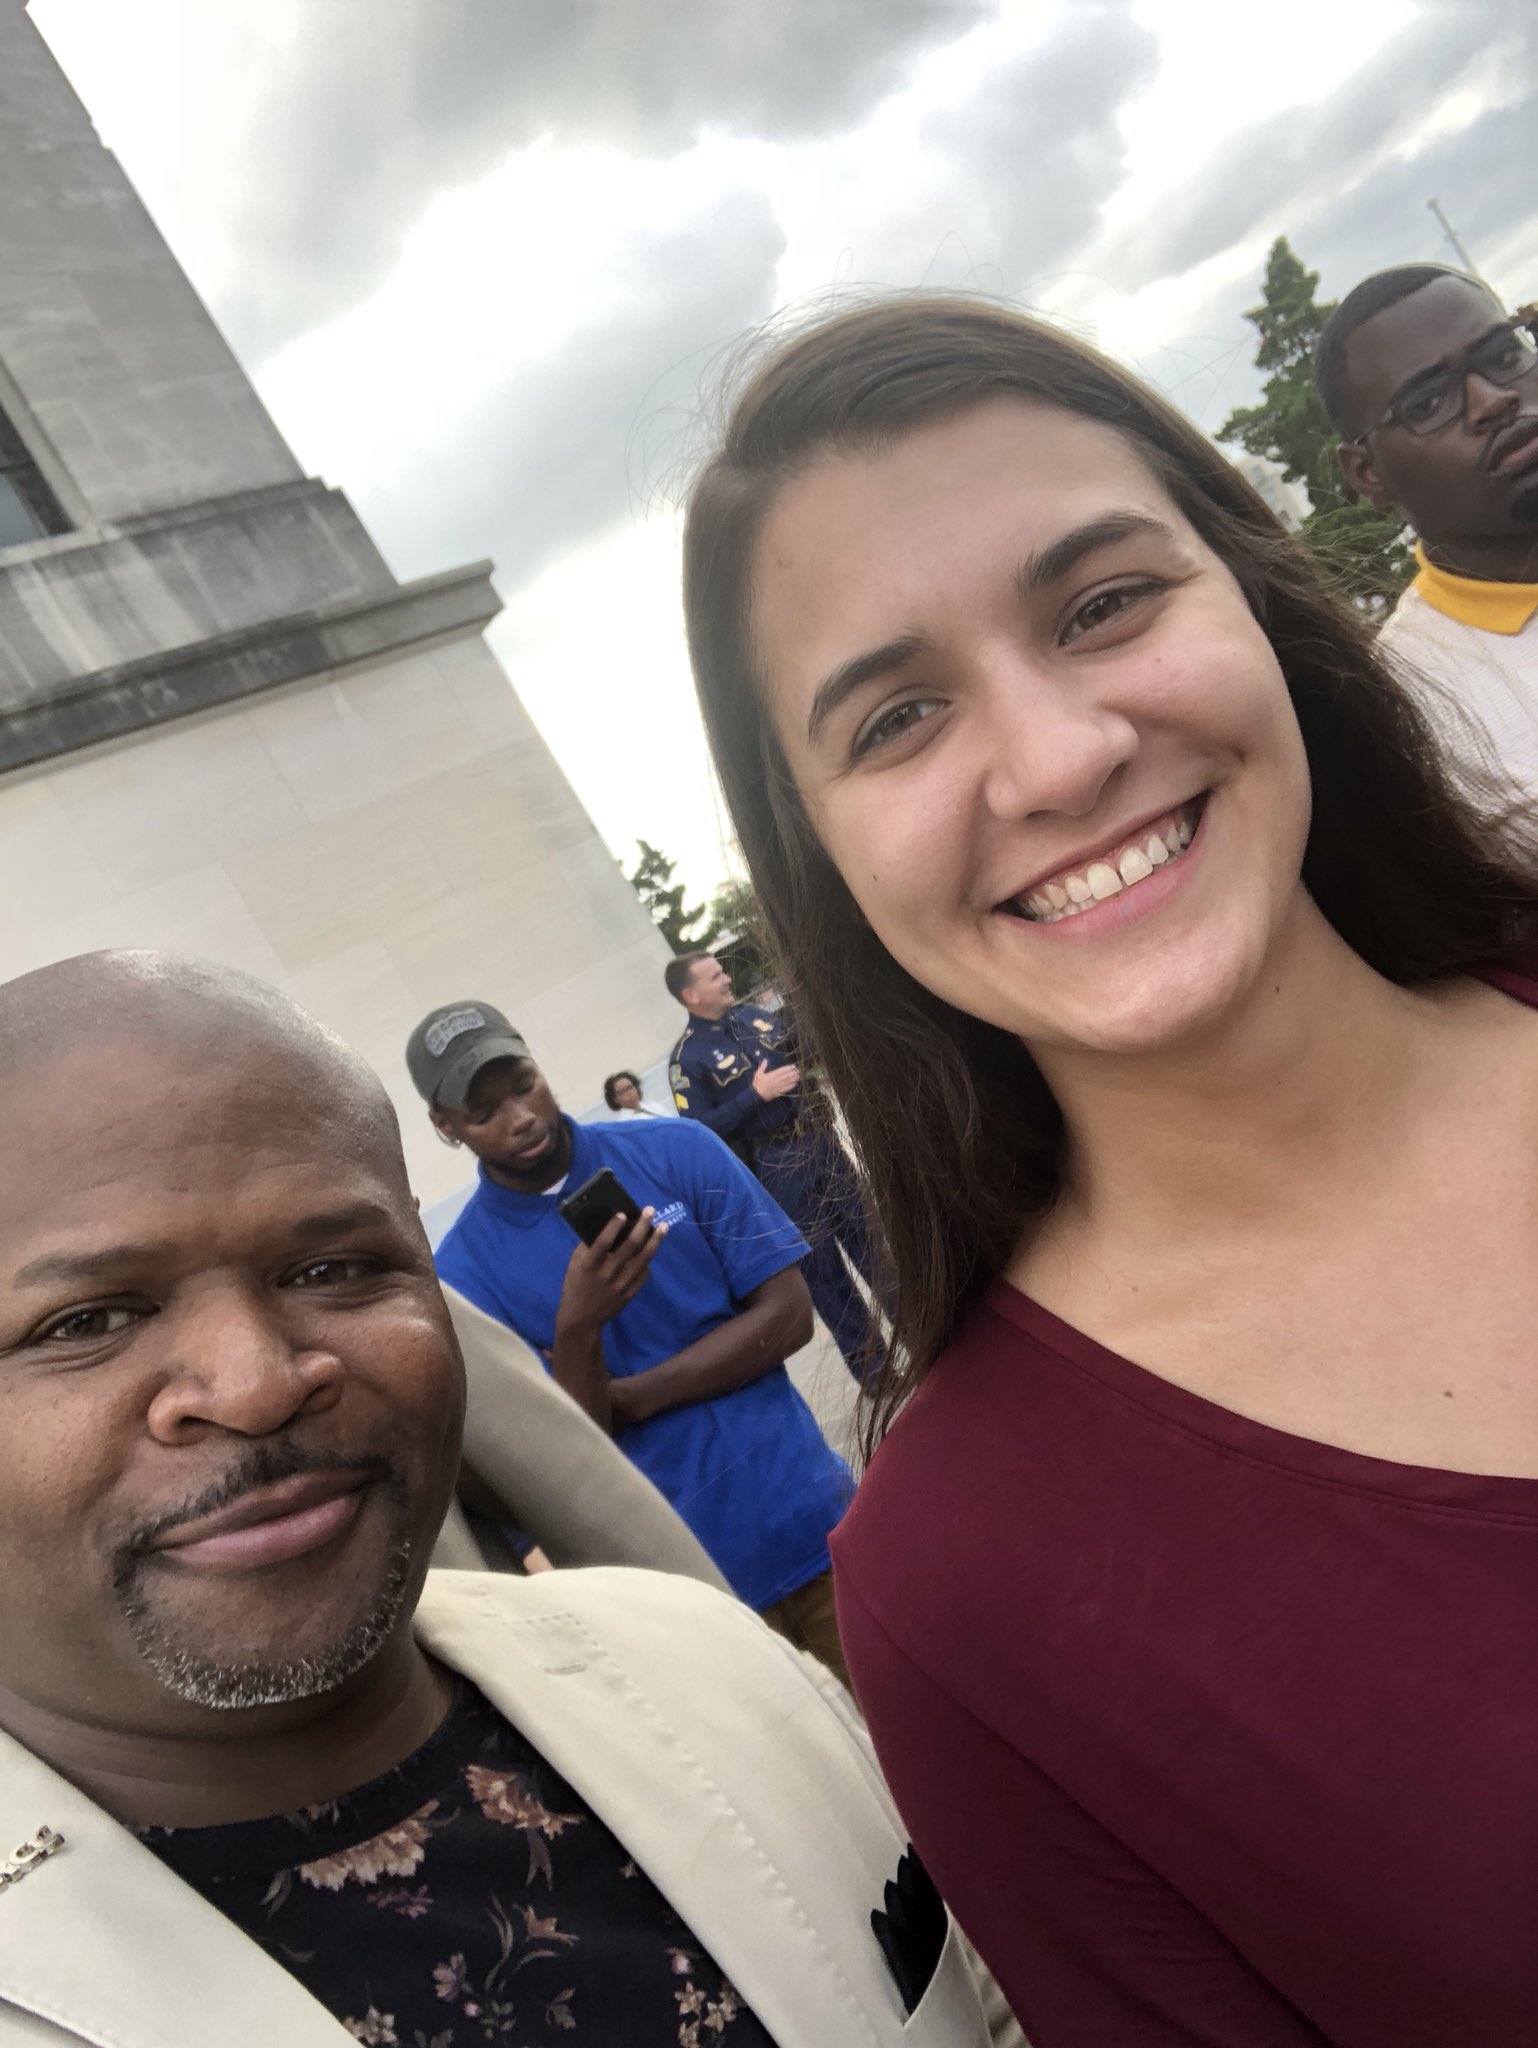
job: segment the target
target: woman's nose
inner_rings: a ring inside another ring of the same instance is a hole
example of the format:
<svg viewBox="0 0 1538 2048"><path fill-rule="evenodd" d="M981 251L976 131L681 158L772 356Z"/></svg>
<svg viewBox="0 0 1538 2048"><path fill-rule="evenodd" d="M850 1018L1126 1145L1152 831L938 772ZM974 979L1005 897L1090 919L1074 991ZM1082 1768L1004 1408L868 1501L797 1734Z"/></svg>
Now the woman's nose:
<svg viewBox="0 0 1538 2048"><path fill-rule="evenodd" d="M1000 680L990 692L984 737L987 754L984 782L987 805L997 816L1013 819L1041 815L1084 816L1095 810L1113 780L1137 753L1138 729L1126 713L1095 701L1076 679L1069 682L1035 671Z"/></svg>

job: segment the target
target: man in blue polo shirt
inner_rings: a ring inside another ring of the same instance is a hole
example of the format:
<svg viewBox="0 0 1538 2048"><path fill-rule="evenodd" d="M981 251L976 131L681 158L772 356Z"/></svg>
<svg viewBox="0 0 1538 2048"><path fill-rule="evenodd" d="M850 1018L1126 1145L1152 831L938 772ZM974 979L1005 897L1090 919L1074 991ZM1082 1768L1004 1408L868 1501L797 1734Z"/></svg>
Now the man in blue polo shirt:
<svg viewBox="0 0 1538 2048"><path fill-rule="evenodd" d="M799 1269L806 1243L760 1185L713 1134L678 1118L581 1126L562 1114L525 1041L490 1004L469 1000L436 1009L412 1032L407 1066L441 1136L470 1150L481 1163L476 1191L437 1251L439 1275L538 1349L557 1379L672 1502L743 1600L843 1675L832 1608L827 1537L848 1503L853 1483L786 1374L783 1359L811 1337L811 1305ZM559 1213L558 1200L607 1166L646 1213L633 1227L617 1216L588 1248Z"/></svg>

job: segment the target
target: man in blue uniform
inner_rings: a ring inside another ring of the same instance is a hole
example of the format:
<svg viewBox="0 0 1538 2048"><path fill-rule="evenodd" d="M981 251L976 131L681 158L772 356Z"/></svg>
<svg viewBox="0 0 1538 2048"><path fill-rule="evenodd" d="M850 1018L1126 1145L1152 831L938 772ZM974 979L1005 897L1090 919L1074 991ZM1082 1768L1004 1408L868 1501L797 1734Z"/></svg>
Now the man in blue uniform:
<svg viewBox="0 0 1538 2048"><path fill-rule="evenodd" d="M546 1359L554 1377L616 1440L680 1513L739 1596L787 1635L844 1675L832 1605L827 1537L853 1493L848 1467L829 1448L782 1361L811 1337L811 1307L799 1268L807 1248L789 1220L735 1157L711 1134L672 1117L581 1126L562 1114L520 1034L489 1004L466 1000L431 1012L407 1043L407 1066L441 1136L470 1150L480 1162L479 1185L436 1253L439 1277L518 1333ZM589 1248L560 1214L558 1200L607 1166L645 1213L632 1227L616 1216Z"/></svg>
<svg viewBox="0 0 1538 2048"><path fill-rule="evenodd" d="M812 1126L804 1115L800 1073L787 1048L783 1020L771 1011L735 1001L731 980L714 955L696 952L672 959L664 972L668 991L690 1012L690 1022L671 1054L670 1081L679 1114L704 1124L734 1148L802 1231L810 1247L804 1270L812 1300L853 1374L861 1378L873 1359L871 1314L849 1267L872 1281L872 1254L847 1159L832 1132Z"/></svg>

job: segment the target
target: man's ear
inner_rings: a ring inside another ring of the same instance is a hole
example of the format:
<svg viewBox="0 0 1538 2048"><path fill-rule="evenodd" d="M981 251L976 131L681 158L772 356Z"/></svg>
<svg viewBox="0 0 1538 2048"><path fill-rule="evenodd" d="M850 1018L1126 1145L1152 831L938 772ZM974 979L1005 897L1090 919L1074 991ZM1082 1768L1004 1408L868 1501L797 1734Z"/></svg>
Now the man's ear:
<svg viewBox="0 0 1538 2048"><path fill-rule="evenodd" d="M1392 502L1375 469L1369 447L1360 441L1341 442L1337 450L1337 459L1342 475L1350 488L1382 510Z"/></svg>

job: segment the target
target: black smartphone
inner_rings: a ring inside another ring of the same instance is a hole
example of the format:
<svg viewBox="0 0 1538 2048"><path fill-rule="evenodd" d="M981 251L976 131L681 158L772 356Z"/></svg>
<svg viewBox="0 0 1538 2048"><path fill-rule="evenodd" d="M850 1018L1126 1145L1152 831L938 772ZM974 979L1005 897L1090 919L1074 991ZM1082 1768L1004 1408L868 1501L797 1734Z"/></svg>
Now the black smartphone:
<svg viewBox="0 0 1538 2048"><path fill-rule="evenodd" d="M610 1169L602 1168L574 1191L563 1196L558 1203L559 1212L586 1245L592 1246L615 1214L625 1216L631 1226L641 1218L642 1210Z"/></svg>

